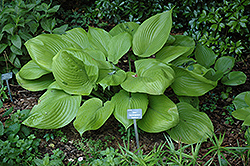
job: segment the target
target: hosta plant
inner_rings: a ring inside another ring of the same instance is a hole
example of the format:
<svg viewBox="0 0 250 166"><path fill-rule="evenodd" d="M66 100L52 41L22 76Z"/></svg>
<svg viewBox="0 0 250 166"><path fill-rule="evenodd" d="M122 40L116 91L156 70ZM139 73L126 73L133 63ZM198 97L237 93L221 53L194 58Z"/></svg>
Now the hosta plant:
<svg viewBox="0 0 250 166"><path fill-rule="evenodd" d="M245 91L247 92L243 92L236 96L233 102L234 105L236 109L232 114L234 117L240 120L244 120L243 125L250 126L250 91Z"/></svg>
<svg viewBox="0 0 250 166"><path fill-rule="evenodd" d="M170 35L172 21L171 16L171 10L151 17L140 25L133 22L119 24L108 32L102 29L89 27L88 33L79 27L68 31L64 35L48 34L40 35L27 41L25 45L32 59L31 61L24 65L16 76L20 85L28 90L35 91L47 89L44 95L40 96L39 103L32 110L29 117L22 123L29 126L44 129L51 129L63 127L72 121L76 129L82 134L86 131L100 128L112 114L127 129L133 124L133 120L127 119L127 109L142 109L143 118L138 121L138 125L143 131L154 133L167 131L174 140L188 143L192 143L204 140L213 133L213 125L206 114L198 110L195 106L188 103L190 97L194 98L202 95L216 87L218 82L222 77L222 82L233 85L244 83L245 75L239 72L230 72L235 61L230 57L222 57L218 59L211 49L195 43L190 37L179 35L174 36ZM168 98L167 88L172 88L175 94L179 96L181 102L176 104ZM125 71L119 64L123 57L127 57L129 71Z"/></svg>

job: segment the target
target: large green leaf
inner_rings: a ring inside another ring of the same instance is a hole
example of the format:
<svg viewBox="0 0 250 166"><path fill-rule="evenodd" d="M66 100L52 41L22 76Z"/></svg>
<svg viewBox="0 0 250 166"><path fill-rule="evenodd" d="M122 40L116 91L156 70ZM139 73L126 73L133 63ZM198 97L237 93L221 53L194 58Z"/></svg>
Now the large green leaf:
<svg viewBox="0 0 250 166"><path fill-rule="evenodd" d="M171 15L172 11L168 11L168 12L161 13L153 16L148 19L141 24L135 33L133 37L133 50L134 54L139 56L142 57L148 57L152 55L161 49L166 42L168 38L171 29L172 23L172 19Z"/></svg>
<svg viewBox="0 0 250 166"><path fill-rule="evenodd" d="M215 61L217 57L217 56L213 51L212 49L200 44L198 44L195 51L195 57L197 62L207 68L208 68L215 63Z"/></svg>
<svg viewBox="0 0 250 166"><path fill-rule="evenodd" d="M126 129L133 124L133 120L129 119L127 119L127 110L130 109L142 109L142 115L144 115L147 109L148 103L148 99L146 94L134 93L129 93L123 90L122 90L116 94L112 98L111 102L114 103L115 107L114 113L113 113L116 119L123 124L123 125Z"/></svg>
<svg viewBox="0 0 250 166"><path fill-rule="evenodd" d="M84 104L82 105L77 113L76 118L73 124L74 124L74 126L81 135L86 131L91 130L95 130L101 127L110 116L113 112L114 108L114 106L112 102L108 101L103 105L103 103L100 99L96 98L92 98L84 102Z"/></svg>
<svg viewBox="0 0 250 166"><path fill-rule="evenodd" d="M162 95L158 96L149 96L149 104L148 109L144 116L143 116L142 120L138 121L138 127L143 130L147 132L154 133L161 132L169 129L177 125L179 121L179 116L176 105L167 97L165 95Z"/></svg>
<svg viewBox="0 0 250 166"><path fill-rule="evenodd" d="M247 119L248 116L250 116L250 107L245 107L241 108L236 110L237 111L232 112L232 115L236 118L240 120L244 120ZM248 125L250 125L249 123Z"/></svg>
<svg viewBox="0 0 250 166"><path fill-rule="evenodd" d="M171 85L172 81L173 83L175 73L171 67L154 59L141 59L143 60L139 60L135 61L136 74L131 72L127 73L127 79L121 85L124 90L131 92L135 92L146 93L154 95L159 95L163 94L166 88Z"/></svg>
<svg viewBox="0 0 250 166"><path fill-rule="evenodd" d="M113 74L118 70L117 67L110 63L111 62L106 61L106 58L103 52L99 50L96 50L89 48L85 49L84 48L84 52L86 52L89 56L93 58L93 60L97 63L99 70L99 76L97 82L97 83L99 82L107 76L109 76ZM125 80L125 77L124 78Z"/></svg>
<svg viewBox="0 0 250 166"><path fill-rule="evenodd" d="M177 107L179 112L179 123L174 127L167 131L171 138L175 140L176 141L180 141L189 144L198 143L196 142L202 141L206 139L210 136L211 136L214 130L213 124L209 118L204 112L200 112L198 111L189 104L184 102L177 103Z"/></svg>
<svg viewBox="0 0 250 166"><path fill-rule="evenodd" d="M221 71L226 74L227 73L229 73L233 67L235 62L235 58L228 56L225 56L221 57L217 60L215 64L214 69L218 71Z"/></svg>
<svg viewBox="0 0 250 166"><path fill-rule="evenodd" d="M101 51L107 56L108 54L108 45L112 36L109 33L102 29L98 28L89 27L88 36L89 41L91 45L94 48Z"/></svg>
<svg viewBox="0 0 250 166"><path fill-rule="evenodd" d="M72 49L63 49L54 57L53 62L52 70L56 80L60 87L61 87L67 92L71 94L88 95L90 94L92 90L95 86L95 84L98 78L98 67L95 61L86 53L82 50L76 49L70 48Z"/></svg>
<svg viewBox="0 0 250 166"><path fill-rule="evenodd" d="M134 22L125 22L127 23L122 23L115 26L115 27L111 29L109 33L113 36L115 36L123 32L126 32L129 33L132 37L138 28L139 26L140 25Z"/></svg>
<svg viewBox="0 0 250 166"><path fill-rule="evenodd" d="M119 70L117 71L108 73L99 83L103 88L104 89L108 86L115 86L119 85L124 82L125 78L126 78L126 74L125 71L121 70Z"/></svg>
<svg viewBox="0 0 250 166"><path fill-rule="evenodd" d="M24 78L22 79L32 80L40 78L41 76L47 74L51 72L43 69L39 66L37 64L34 60L30 60L28 63L23 66L19 72L20 77Z"/></svg>
<svg viewBox="0 0 250 166"><path fill-rule="evenodd" d="M181 56L186 57L192 53L195 47L195 43L194 39L188 36L180 35L176 35L172 37L174 37L174 40L172 44L171 42L171 46L176 46L189 47L189 50L185 52L185 53ZM169 43L165 43L168 45L169 45Z"/></svg>
<svg viewBox="0 0 250 166"><path fill-rule="evenodd" d="M177 98L178 98L180 102L185 102L191 105L198 110L199 110L199 104L200 102L198 97L183 96L177 96Z"/></svg>
<svg viewBox="0 0 250 166"><path fill-rule="evenodd" d="M175 67L173 67L174 70L176 74L175 79L171 86L176 94L179 96L199 96L204 95L204 94L217 86L217 82L215 81L209 80L204 77L203 76L192 71L190 71L186 69Z"/></svg>
<svg viewBox="0 0 250 166"><path fill-rule="evenodd" d="M164 47L157 53L155 57L156 59L161 61L165 63L168 63L174 60L189 50L190 50L190 47L176 46L166 46Z"/></svg>
<svg viewBox="0 0 250 166"><path fill-rule="evenodd" d="M247 103L250 101L250 97L249 94L250 96L250 91L245 91L247 92L243 92L237 95L234 100L233 103L236 109L240 109L246 107L250 107L250 103Z"/></svg>
<svg viewBox="0 0 250 166"><path fill-rule="evenodd" d="M30 113L30 116L22 123L28 126L43 129L54 129L63 127L70 123L75 117L78 110L80 108L81 96L73 96L64 92L64 91L52 89L49 89L42 97L41 95L40 101L38 105L34 106Z"/></svg>
<svg viewBox="0 0 250 166"><path fill-rule="evenodd" d="M218 70L219 71L215 71L213 68L209 68L207 72L203 76L208 79L213 81L217 81L221 79L224 75L224 73L223 72Z"/></svg>
<svg viewBox="0 0 250 166"><path fill-rule="evenodd" d="M102 51L93 49L91 48L88 48L84 49L84 51L85 52L95 60L98 61L106 61L106 59L105 55Z"/></svg>
<svg viewBox="0 0 250 166"><path fill-rule="evenodd" d="M117 64L119 60L124 54L128 52L131 46L132 38L130 34L126 32L123 32L111 38L111 39L108 46L108 60L114 64Z"/></svg>
<svg viewBox="0 0 250 166"><path fill-rule="evenodd" d="M48 86L54 81L54 77L53 77L52 73L44 75L37 79L31 80L24 79L21 77L20 76L18 72L16 75L16 77L17 81L21 87L22 87L28 90L33 91L40 91L46 89L47 89Z"/></svg>
<svg viewBox="0 0 250 166"><path fill-rule="evenodd" d="M243 72L239 71L233 71L229 73L222 78L221 82L226 85L235 86L243 84L246 82L247 77Z"/></svg>
<svg viewBox="0 0 250 166"><path fill-rule="evenodd" d="M62 35L62 38L68 42L72 43L74 46L78 46L83 49L90 47L90 44L88 38L87 33L84 29L80 28L75 28L73 29L68 31L67 30L65 35Z"/></svg>
<svg viewBox="0 0 250 166"><path fill-rule="evenodd" d="M60 35L52 34L43 34L29 40L25 43L25 45L32 59L35 60L38 65L42 68L49 71L52 71L52 58L63 48L73 47L72 46L72 44L68 42L65 42Z"/></svg>

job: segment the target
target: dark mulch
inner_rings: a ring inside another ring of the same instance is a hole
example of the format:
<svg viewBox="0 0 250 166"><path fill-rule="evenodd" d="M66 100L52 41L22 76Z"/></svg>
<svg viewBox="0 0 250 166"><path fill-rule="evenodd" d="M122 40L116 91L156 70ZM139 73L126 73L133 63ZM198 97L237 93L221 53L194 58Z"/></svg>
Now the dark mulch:
<svg viewBox="0 0 250 166"><path fill-rule="evenodd" d="M212 112L207 110L206 112L212 121L215 129L215 134L218 136L225 133L225 137L223 145L228 147L245 146L244 131L242 127L242 122L232 118L233 122L232 124L228 124L227 117L231 117L230 112L225 109L225 107L231 104L234 97L238 94L245 91L250 91L250 84L249 80L250 76L250 58L248 58L243 61L237 62L233 70L243 71L247 76L247 82L243 85L232 87L232 90L228 98L224 100L220 98L217 102L216 109ZM77 140L81 140L81 137L78 133L73 126L71 122L69 125L61 129L67 136L68 142L65 143L59 140L62 138L56 138L47 142L43 136L47 133L53 132L50 130L36 130L37 137L41 138L41 143L39 149L43 154L47 153L52 154L52 150L59 148L59 149L63 150L66 156L64 162L67 163L71 160L80 157L84 157L82 151L77 149L74 143ZM120 128L119 123L112 115L108 120L101 128L95 131L88 131L84 133L82 137L85 139L100 140L107 143L107 145L115 148L119 148L118 144L123 144L123 140L121 138L123 135L118 131L121 127ZM0 110L0 119L3 123L6 120L2 116L6 109L10 108L12 105L14 108L13 113L18 110L31 109L36 104L38 99L44 92L31 92L22 88L17 85L11 85L11 87L14 103L12 103L8 100L4 102L4 106ZM163 134L168 135L164 132L155 134L141 132L139 136L140 140L140 145L143 146L143 151L147 153L152 150L155 145L158 145L166 140ZM225 92L227 87L220 84L215 89L199 98L201 105L207 102L207 100L211 98L210 94L215 94L219 96L221 92ZM200 157L201 157L208 152L208 148L212 146L212 143L208 141L203 143L200 152ZM239 159L232 161L228 155L227 157L232 165L243 165L241 160ZM130 144L131 150L135 150L136 146L134 138L130 140ZM203 160L207 160L212 156L209 156Z"/></svg>

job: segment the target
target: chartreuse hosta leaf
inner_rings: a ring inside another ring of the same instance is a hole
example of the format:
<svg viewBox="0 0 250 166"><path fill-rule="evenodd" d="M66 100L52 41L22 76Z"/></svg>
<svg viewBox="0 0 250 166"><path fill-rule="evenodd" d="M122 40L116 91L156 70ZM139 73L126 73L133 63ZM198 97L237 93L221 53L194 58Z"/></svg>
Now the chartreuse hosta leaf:
<svg viewBox="0 0 250 166"><path fill-rule="evenodd" d="M90 43L92 47L103 52L105 55L106 57L108 54L108 45L112 36L106 31L102 29L98 28L89 27L89 30L87 35Z"/></svg>
<svg viewBox="0 0 250 166"><path fill-rule="evenodd" d="M88 39L87 32L82 28L74 28L74 29L67 31L66 30L66 35L62 35L62 38L67 42L73 43L73 44L75 47L80 46L78 47L84 49L90 47L90 44Z"/></svg>
<svg viewBox="0 0 250 166"><path fill-rule="evenodd" d="M74 126L81 135L86 131L91 130L95 130L101 127L114 111L114 104L110 101L105 102L103 106L103 102L100 99L96 98L92 98L84 102L84 104L82 105L77 113L76 118L73 124L74 124Z"/></svg>
<svg viewBox="0 0 250 166"><path fill-rule="evenodd" d="M119 34L111 38L111 39L108 45L108 60L114 64L117 64L119 60L124 54L128 52L131 46L132 38L132 37L129 33L125 32L123 32Z"/></svg>
<svg viewBox="0 0 250 166"><path fill-rule="evenodd" d="M247 92L243 92L236 96L233 102L234 105L236 109L237 110L233 112L232 115L236 118L240 120L243 120L244 121L243 125L245 125L250 126L250 91L245 91Z"/></svg>
<svg viewBox="0 0 250 166"><path fill-rule="evenodd" d="M195 57L197 62L207 68L208 68L215 63L215 61L217 57L217 56L213 51L212 49L202 45L198 44L195 51Z"/></svg>
<svg viewBox="0 0 250 166"><path fill-rule="evenodd" d="M174 60L186 52L190 50L190 47L176 46L166 46L164 47L157 53L155 57L156 59L161 61L165 63L168 63Z"/></svg>
<svg viewBox="0 0 250 166"><path fill-rule="evenodd" d="M250 96L250 91L245 91L247 92L243 92L236 96L233 102L234 105L236 109L238 109L246 107L250 107L250 103L249 102L250 98L249 94Z"/></svg>
<svg viewBox="0 0 250 166"><path fill-rule="evenodd" d="M52 34L43 34L29 40L25 43L25 45L32 59L42 68L49 71L52 71L52 58L63 48L73 47L71 46L73 45L69 42L65 42L61 36L60 35Z"/></svg>
<svg viewBox="0 0 250 166"><path fill-rule="evenodd" d="M177 125L179 121L179 116L176 105L167 97L165 95L162 95L158 96L149 96L149 104L148 109L144 116L142 120L138 121L138 127L143 130L147 132L154 133L165 131Z"/></svg>
<svg viewBox="0 0 250 166"><path fill-rule="evenodd" d="M64 92L64 91L53 89L48 89L46 93L42 96L41 95L40 101L38 105L34 106L30 113L30 116L22 123L28 126L43 129L55 129L63 127L70 123L76 116L76 114L80 107L81 100L81 96L73 96Z"/></svg>
<svg viewBox="0 0 250 166"><path fill-rule="evenodd" d="M209 80L204 77L201 75L189 70L173 66L173 68L175 72L175 79L171 86L176 94L180 96L200 96L204 94L210 90L216 87L217 83L216 81Z"/></svg>
<svg viewBox="0 0 250 166"><path fill-rule="evenodd" d="M127 73L127 79L121 84L122 88L129 92L135 92L146 93L154 95L159 95L163 94L166 88L171 85L172 81L173 83L175 73L171 67L154 59L141 59L143 60L139 60L135 61L136 74L131 72Z"/></svg>
<svg viewBox="0 0 250 166"><path fill-rule="evenodd" d="M90 56L91 56L96 63L97 63L99 70L99 76L97 82L98 83L103 79L108 76L113 76L111 75L115 74L118 69L117 67L116 67L112 64L110 62L106 61L106 58L103 52L99 50L96 50L89 48L85 49L84 48L84 53L85 52ZM124 76L123 81L125 78Z"/></svg>
<svg viewBox="0 0 250 166"><path fill-rule="evenodd" d="M247 77L243 72L239 71L233 71L229 73L222 78L221 82L226 85L235 86L242 84L244 84L246 81Z"/></svg>
<svg viewBox="0 0 250 166"><path fill-rule="evenodd" d="M193 107L189 104L184 102L181 102L177 104L177 106L179 114L179 123L174 127L167 131L171 138L175 140L176 141L180 141L189 144L198 143L196 142L202 141L206 139L210 136L212 135L214 129L211 121L207 115L203 112L200 112Z"/></svg>
<svg viewBox="0 0 250 166"><path fill-rule="evenodd" d="M52 74L52 73L47 74L42 76L39 78L31 80L26 79L22 78L19 74L20 74L19 71L16 75L17 83L18 81L19 85L28 90L33 91L40 91L46 89L47 89L48 86L53 82L54 82L54 78Z"/></svg>
<svg viewBox="0 0 250 166"><path fill-rule="evenodd" d="M111 102L115 105L115 109L113 114L118 121L123 124L123 125L126 129L133 124L133 120L129 119L127 119L127 110L130 109L142 109L142 115L144 115L147 109L148 103L148 99L146 94L134 93L130 93L123 90L121 90L121 91L114 95L112 98Z"/></svg>
<svg viewBox="0 0 250 166"><path fill-rule="evenodd" d="M135 33L133 37L133 50L134 54L139 56L142 57L148 57L152 55L161 49L166 42L168 38L171 29L172 23L172 19L171 15L172 11L168 11L168 12L161 13L151 17L142 23L139 27Z"/></svg>
<svg viewBox="0 0 250 166"><path fill-rule="evenodd" d="M124 82L125 78L126 78L126 74L125 71L121 70L118 70L114 72L111 72L98 83L103 87L104 90L107 86L115 86L119 85Z"/></svg>
<svg viewBox="0 0 250 166"><path fill-rule="evenodd" d="M119 34L119 33L126 32L130 34L132 37L138 28L139 26L140 25L134 22L125 22L127 23L122 23L117 25L108 32L113 36L115 36Z"/></svg>
<svg viewBox="0 0 250 166"><path fill-rule="evenodd" d="M170 44L172 45L170 46L173 46L187 47L190 49L188 50L184 53L181 55L184 57L186 57L192 53L195 47L195 42L192 37L181 35L177 35L173 36L174 38L174 42ZM168 43L165 44L169 45Z"/></svg>
<svg viewBox="0 0 250 166"><path fill-rule="evenodd" d="M30 60L28 63L23 66L19 72L20 77L24 79L31 80L37 79L46 74L50 73L51 72L43 69L38 65L37 64L34 60Z"/></svg>
<svg viewBox="0 0 250 166"><path fill-rule="evenodd" d="M235 58L228 56L225 56L221 57L217 60L215 64L214 69L218 71L221 71L226 74L227 73L229 73L233 67L235 62Z"/></svg>
<svg viewBox="0 0 250 166"><path fill-rule="evenodd" d="M73 94L85 95L89 95L94 87L96 82L98 78L98 67L96 62L86 53L82 50L76 49L70 48L72 49L62 49L53 59L53 67L52 65L53 74L58 84L62 89L68 93Z"/></svg>

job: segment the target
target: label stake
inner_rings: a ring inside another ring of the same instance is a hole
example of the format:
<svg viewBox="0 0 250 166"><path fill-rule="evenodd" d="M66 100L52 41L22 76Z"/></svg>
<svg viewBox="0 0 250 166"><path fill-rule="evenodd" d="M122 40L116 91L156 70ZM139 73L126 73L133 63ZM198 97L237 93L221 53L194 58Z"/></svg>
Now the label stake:
<svg viewBox="0 0 250 166"><path fill-rule="evenodd" d="M9 85L8 80L12 78L12 72L7 73L1 75L1 80L6 80L6 82L9 94L11 102L13 102L13 100L11 94L10 88Z"/></svg>
<svg viewBox="0 0 250 166"><path fill-rule="evenodd" d="M139 137L137 127L136 119L142 119L142 109L128 109L127 112L127 119L133 119L135 134L137 147L138 151L140 147L139 144Z"/></svg>

